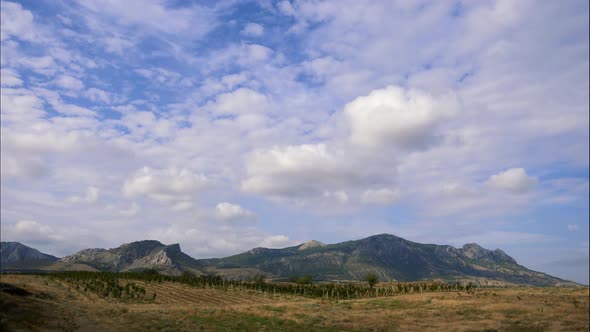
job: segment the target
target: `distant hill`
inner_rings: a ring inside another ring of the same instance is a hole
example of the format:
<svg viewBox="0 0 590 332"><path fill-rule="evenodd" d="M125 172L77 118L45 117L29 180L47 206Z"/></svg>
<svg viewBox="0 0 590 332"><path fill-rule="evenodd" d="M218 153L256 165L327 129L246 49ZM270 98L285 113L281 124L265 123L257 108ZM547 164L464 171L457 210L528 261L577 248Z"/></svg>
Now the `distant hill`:
<svg viewBox="0 0 590 332"><path fill-rule="evenodd" d="M182 252L178 244L166 245L154 240L148 240L128 243L112 249L85 249L59 260L54 256L43 254L34 249L12 242L2 242L2 270L77 270L100 271L137 271L152 269L165 274L177 275L189 271L197 274L210 273L222 275L231 279L244 279L260 273L274 279L285 279L295 276L311 275L315 281L326 280L359 281L369 272L374 272L384 281L411 281L440 279L449 282L474 282L484 285L575 286L579 284L527 269L500 249L488 250L474 243L458 248L446 245L424 244L414 242L389 234L381 234L359 240L327 245L318 241L309 241L300 245L281 249L255 248L240 254L223 258L197 260Z"/></svg>
<svg viewBox="0 0 590 332"><path fill-rule="evenodd" d="M219 259L200 260L202 264L207 266L207 270L224 275L226 270L235 276L240 269L248 269L248 275L255 271L279 278L285 278L310 274L316 280L360 280L369 272L377 273L381 280L414 281L428 279L464 282L471 281L489 285L514 285L557 286L576 285L575 283L557 278L543 273L530 270L519 264L511 257L499 249L491 250L485 249L476 244L466 244L461 249L446 245L423 244L412 242L390 234L381 234L358 240L326 245L313 241L297 246L279 249L255 248L241 254Z"/></svg>
<svg viewBox="0 0 590 332"><path fill-rule="evenodd" d="M145 240L124 244L114 249L85 249L69 256L63 257L59 262L70 264L82 264L90 266L98 270L103 271L123 272L124 271L139 271L149 269L157 270L162 273L175 275L180 274L185 271L190 271L198 274L202 273L202 268L196 260L182 252L179 244L165 245L157 241L151 240Z"/></svg>
<svg viewBox="0 0 590 332"><path fill-rule="evenodd" d="M46 265L58 261L58 257L43 253L35 249L22 244L18 242L0 242L0 267L4 268L9 267L20 267L31 266Z"/></svg>

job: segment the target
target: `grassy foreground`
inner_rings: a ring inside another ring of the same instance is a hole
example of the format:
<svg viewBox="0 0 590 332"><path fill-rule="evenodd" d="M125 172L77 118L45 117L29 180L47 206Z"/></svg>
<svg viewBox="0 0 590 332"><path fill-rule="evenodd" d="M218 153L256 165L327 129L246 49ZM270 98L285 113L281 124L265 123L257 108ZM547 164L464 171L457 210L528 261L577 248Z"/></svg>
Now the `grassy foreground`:
<svg viewBox="0 0 590 332"><path fill-rule="evenodd" d="M419 293L351 300L330 300L280 294L261 293L254 290L200 288L173 282L154 283L136 282L138 289L144 289L149 294L158 294L155 299L137 300L106 298L81 290L61 280L44 276L20 275L2 275L0 279L4 291L0 292L1 331L351 331L588 331L590 323L589 314L589 288L488 288L470 292Z"/></svg>

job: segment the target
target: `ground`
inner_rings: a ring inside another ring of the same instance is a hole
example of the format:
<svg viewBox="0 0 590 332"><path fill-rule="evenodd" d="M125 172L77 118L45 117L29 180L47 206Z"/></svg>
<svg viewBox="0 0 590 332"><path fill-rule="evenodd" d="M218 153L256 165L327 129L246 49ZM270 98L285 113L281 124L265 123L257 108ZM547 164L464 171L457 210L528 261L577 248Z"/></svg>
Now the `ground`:
<svg viewBox="0 0 590 332"><path fill-rule="evenodd" d="M176 283L149 284L141 283L149 293L156 292L157 300L135 303L108 300L78 291L67 284L44 276L20 275L1 275L4 291L0 293L2 331L217 331L465 331L589 331L589 288L487 288L472 292L422 293L343 301L335 301L259 293L255 291L194 288ZM7 291L7 285L30 292Z"/></svg>

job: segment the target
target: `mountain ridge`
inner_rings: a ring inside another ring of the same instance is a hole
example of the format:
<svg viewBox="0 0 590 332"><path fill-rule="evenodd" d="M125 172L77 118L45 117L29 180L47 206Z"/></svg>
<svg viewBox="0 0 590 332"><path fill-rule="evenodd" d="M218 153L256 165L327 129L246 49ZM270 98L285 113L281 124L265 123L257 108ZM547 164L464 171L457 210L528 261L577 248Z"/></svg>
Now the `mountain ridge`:
<svg viewBox="0 0 590 332"><path fill-rule="evenodd" d="M92 248L84 249L58 260L49 262L42 266L42 270L69 270L76 269L119 272L153 270L166 274L177 275L187 271L197 274L218 274L231 279L242 279L262 274L277 280L283 280L293 276L310 275L316 280L360 280L369 272L375 273L384 281L412 281L437 279L454 282L475 282L486 285L574 286L578 284L526 268L500 249L488 250L475 243L468 243L459 248L448 245L424 244L413 242L391 234L379 234L360 239L331 244L326 244L313 240L294 246L276 249L257 247L238 254L222 258L196 259L182 252L179 244L166 245L154 240L145 240L126 243L112 249ZM8 265L3 263L3 269Z"/></svg>

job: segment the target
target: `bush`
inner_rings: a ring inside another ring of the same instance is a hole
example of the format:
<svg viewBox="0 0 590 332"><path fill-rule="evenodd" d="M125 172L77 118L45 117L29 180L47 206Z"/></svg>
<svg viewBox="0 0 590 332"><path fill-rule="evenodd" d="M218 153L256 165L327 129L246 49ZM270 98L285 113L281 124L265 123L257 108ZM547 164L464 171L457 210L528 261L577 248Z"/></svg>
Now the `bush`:
<svg viewBox="0 0 590 332"><path fill-rule="evenodd" d="M297 279L296 283L301 284L312 284L313 282L312 276L310 275L306 275Z"/></svg>
<svg viewBox="0 0 590 332"><path fill-rule="evenodd" d="M370 288L372 288L379 282L379 278L377 274L372 272L371 272L367 274L364 279L368 284Z"/></svg>

